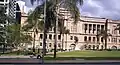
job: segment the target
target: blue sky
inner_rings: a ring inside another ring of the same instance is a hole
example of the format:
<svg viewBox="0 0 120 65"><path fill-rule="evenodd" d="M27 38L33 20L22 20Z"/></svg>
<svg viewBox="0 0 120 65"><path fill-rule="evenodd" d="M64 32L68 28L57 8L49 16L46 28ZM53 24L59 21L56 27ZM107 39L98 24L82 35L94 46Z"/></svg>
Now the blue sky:
<svg viewBox="0 0 120 65"><path fill-rule="evenodd" d="M98 17L104 18L108 18L112 19L117 20L119 19L120 21L120 6L119 8L120 4L119 5L120 1L120 0L84 0L84 2L83 6L79 7L80 9L81 15L87 16ZM26 5L25 3L26 7L26 12L28 12L28 10L32 8L33 10L36 6L37 4L36 2L34 6L33 7L30 3L30 0L22 0L25 1Z"/></svg>

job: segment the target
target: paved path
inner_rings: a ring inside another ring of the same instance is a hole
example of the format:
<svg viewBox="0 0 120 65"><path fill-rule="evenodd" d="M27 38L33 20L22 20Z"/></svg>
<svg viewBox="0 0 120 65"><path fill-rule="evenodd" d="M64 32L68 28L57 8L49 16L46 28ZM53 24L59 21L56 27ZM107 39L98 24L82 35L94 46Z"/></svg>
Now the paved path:
<svg viewBox="0 0 120 65"><path fill-rule="evenodd" d="M30 58L30 56L18 55L20 56L0 56L0 58Z"/></svg>

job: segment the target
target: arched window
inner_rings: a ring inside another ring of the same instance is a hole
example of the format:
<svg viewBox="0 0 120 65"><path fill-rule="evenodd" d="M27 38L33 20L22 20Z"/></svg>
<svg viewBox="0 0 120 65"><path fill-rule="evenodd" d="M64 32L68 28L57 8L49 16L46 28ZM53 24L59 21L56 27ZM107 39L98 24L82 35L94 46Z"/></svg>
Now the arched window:
<svg viewBox="0 0 120 65"><path fill-rule="evenodd" d="M112 46L111 49L115 49L116 51L117 47L118 46Z"/></svg>
<svg viewBox="0 0 120 65"><path fill-rule="evenodd" d="M96 48L99 49L99 45L97 45Z"/></svg>
<svg viewBox="0 0 120 65"><path fill-rule="evenodd" d="M89 44L88 49L91 49L91 45L90 46Z"/></svg>

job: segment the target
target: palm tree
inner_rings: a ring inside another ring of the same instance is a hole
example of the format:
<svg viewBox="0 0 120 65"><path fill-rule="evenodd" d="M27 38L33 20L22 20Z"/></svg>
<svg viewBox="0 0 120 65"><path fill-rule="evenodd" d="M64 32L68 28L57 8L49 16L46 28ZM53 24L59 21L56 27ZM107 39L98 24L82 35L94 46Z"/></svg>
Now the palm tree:
<svg viewBox="0 0 120 65"><path fill-rule="evenodd" d="M74 17L74 22L76 23L79 19L79 13L80 15L79 10L77 7L77 3L78 4L82 5L83 4L83 0L46 0L46 4L47 2L46 7L46 17L45 24L46 22L45 27L44 31L45 29L44 33L47 33L47 29L49 29L49 27L54 26L55 26L55 22L57 21L57 18L55 18L59 16L58 13L55 13L59 10L56 10L60 8L58 7L63 7L67 9L71 12L73 19ZM41 6L40 4L34 11L37 9L40 11L38 12L42 12L43 15L43 9L45 2L43 2ZM39 1L37 0L31 0L32 5L35 1ZM56 50L56 45L55 48L54 50ZM44 43L46 40L45 38ZM38 0L40 1L42 0ZM42 13L38 13L40 14ZM45 34L44 36L46 36Z"/></svg>
<svg viewBox="0 0 120 65"><path fill-rule="evenodd" d="M113 36L109 33L107 33L108 29L108 19L106 19L105 26L105 30L97 30L97 35L96 36L98 40L101 35L105 41L104 46L106 51L107 49L107 40L108 36ZM97 43L99 43L98 41Z"/></svg>
<svg viewBox="0 0 120 65"><path fill-rule="evenodd" d="M39 11L37 7L32 13L31 11L31 13L28 17L28 18L25 23L28 23L26 25L21 28L25 31L30 31L32 28L34 36L33 45L33 52L35 52L35 42L36 34L38 34L38 32L43 30L43 22L44 24L41 13L43 12L39 12L40 10Z"/></svg>

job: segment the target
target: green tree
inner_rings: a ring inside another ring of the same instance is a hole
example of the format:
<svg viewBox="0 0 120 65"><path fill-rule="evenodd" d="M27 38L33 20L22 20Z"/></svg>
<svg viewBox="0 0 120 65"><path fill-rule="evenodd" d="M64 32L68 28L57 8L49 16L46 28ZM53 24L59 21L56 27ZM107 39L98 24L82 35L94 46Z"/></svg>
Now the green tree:
<svg viewBox="0 0 120 65"><path fill-rule="evenodd" d="M7 35L8 39L7 40L8 44L14 48L15 49L19 47L20 48L24 47L21 45L25 43L26 44L31 44L32 39L33 38L29 35L24 34L22 30L20 30L20 24L12 24L6 27L8 28L7 31L8 32ZM18 33L19 31L19 35Z"/></svg>
<svg viewBox="0 0 120 65"><path fill-rule="evenodd" d="M35 42L36 34L39 34L37 33L43 30L43 25L44 23L42 17L43 19L42 15L43 15L41 10L38 9L40 8L36 8L35 10L30 13L30 15L28 15L28 19L24 22L27 23L27 24L22 27L23 30L28 32L32 30L34 34L33 47L33 52L35 52ZM40 11L40 12L39 13L39 11Z"/></svg>
<svg viewBox="0 0 120 65"><path fill-rule="evenodd" d="M5 7L0 7L0 45L4 46L3 47L3 54L5 50L5 46L7 42L6 43L7 37L6 38L7 31L7 27L6 29L7 23L9 20L11 24L12 23L15 21L4 13L6 13L6 11Z"/></svg>
<svg viewBox="0 0 120 65"><path fill-rule="evenodd" d="M56 13L57 11L57 9L60 9L58 8L62 6L67 9L71 12L73 19L74 17L74 22L76 23L79 19L80 16L78 15L80 15L79 10L77 7L77 3L78 4L82 5L83 1L84 0L46 0L46 4L47 2L46 7L46 11L45 15L46 13L45 18L45 22L44 26L45 24L44 28L45 26L44 31L45 34L44 37L45 38L47 32L49 28L49 27L54 26L55 28L55 24L56 20L54 20L58 18L55 18L59 16L58 13ZM41 13L42 15L44 12L43 8L44 10L44 6L45 2L42 0L43 2L41 5L37 6L35 10L33 11L39 13L35 15L33 13L33 16L37 17L35 16L39 17ZM35 1L39 1L37 0L31 0L32 5ZM44 39L44 43L46 47L46 41L45 43L46 39ZM56 50L55 48L54 50Z"/></svg>

